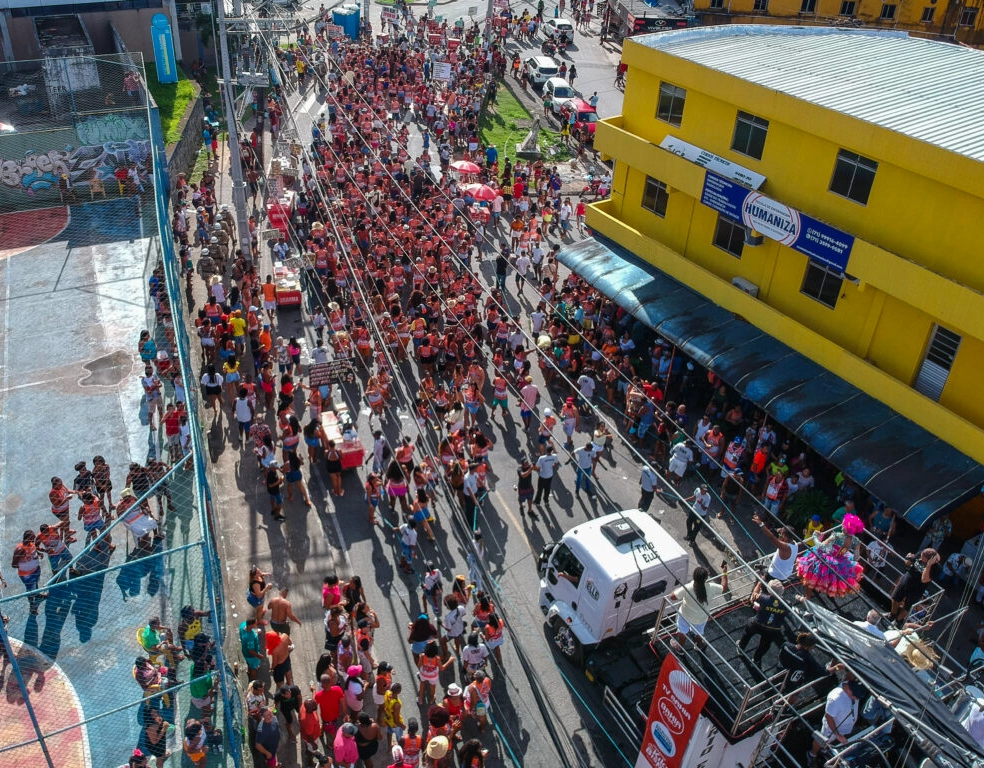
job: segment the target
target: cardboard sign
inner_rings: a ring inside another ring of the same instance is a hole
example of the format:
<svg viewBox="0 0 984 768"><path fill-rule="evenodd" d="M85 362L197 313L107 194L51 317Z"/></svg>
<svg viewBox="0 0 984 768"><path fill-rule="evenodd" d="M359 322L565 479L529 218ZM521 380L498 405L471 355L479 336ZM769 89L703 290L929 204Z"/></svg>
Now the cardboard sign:
<svg viewBox="0 0 984 768"><path fill-rule="evenodd" d="M314 387L328 386L337 383L343 382L347 383L354 382L356 377L354 365L351 360L334 360L324 363L311 365L308 370L309 380L309 386Z"/></svg>

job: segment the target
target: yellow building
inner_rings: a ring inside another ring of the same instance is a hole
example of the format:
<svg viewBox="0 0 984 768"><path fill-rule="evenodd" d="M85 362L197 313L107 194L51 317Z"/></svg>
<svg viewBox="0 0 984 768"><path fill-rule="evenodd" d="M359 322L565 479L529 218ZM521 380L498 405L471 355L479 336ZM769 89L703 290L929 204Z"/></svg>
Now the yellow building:
<svg viewBox="0 0 984 768"><path fill-rule="evenodd" d="M981 8L982 0L840 0L694 0L694 12L706 26L726 23L759 24L787 23L800 25L845 26L859 26L907 31L915 35L951 40L973 46L984 46L984 12Z"/></svg>
<svg viewBox="0 0 984 768"><path fill-rule="evenodd" d="M906 493L894 505L917 524L976 495L984 478L984 271L980 235L984 211L984 52L895 32L755 25L726 25L652 34L626 41L622 57L628 66L623 115L599 122L594 146L615 161L611 198L588 208L587 225L657 269L625 274L620 289L632 290L646 322L717 372L881 498ZM665 321L676 294L658 282L668 277L696 291L695 300L713 306ZM743 345L772 366L772 372L757 382L739 348L729 358L728 344ZM585 275L599 246L590 243L565 259ZM808 406L831 396L830 411L814 414ZM625 283L656 280L649 288ZM604 280L616 280L609 265Z"/></svg>

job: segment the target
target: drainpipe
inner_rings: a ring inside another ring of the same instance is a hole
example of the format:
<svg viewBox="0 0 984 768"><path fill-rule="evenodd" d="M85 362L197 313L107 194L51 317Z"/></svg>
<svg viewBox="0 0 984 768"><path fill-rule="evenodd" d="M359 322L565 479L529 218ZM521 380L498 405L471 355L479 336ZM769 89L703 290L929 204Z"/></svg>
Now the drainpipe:
<svg viewBox="0 0 984 768"><path fill-rule="evenodd" d="M8 21L10 14L10 10L4 9L0 14L0 36L5 64L8 71L13 71L13 63L15 59L12 46L12 42L9 30Z"/></svg>

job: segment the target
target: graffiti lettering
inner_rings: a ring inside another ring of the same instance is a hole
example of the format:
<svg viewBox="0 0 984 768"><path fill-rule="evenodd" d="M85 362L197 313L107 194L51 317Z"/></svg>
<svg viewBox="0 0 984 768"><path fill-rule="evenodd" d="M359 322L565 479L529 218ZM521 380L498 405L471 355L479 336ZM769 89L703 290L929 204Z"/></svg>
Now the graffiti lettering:
<svg viewBox="0 0 984 768"><path fill-rule="evenodd" d="M124 142L130 140L140 140L148 138L148 128L146 115L124 112L89 116L77 119L75 128L81 145L96 145L111 142Z"/></svg>
<svg viewBox="0 0 984 768"><path fill-rule="evenodd" d="M68 172L66 161L68 151L51 150L46 153L27 152L23 160L0 160L0 181L4 186L24 189L32 197L36 192L57 186L59 175Z"/></svg>
<svg viewBox="0 0 984 768"><path fill-rule="evenodd" d="M134 163L143 168L150 154L150 141L129 139L125 140L43 152L28 150L21 159L0 158L0 186L14 190L22 190L32 197L45 190L57 190L59 177L63 173L67 174L73 185L78 186L96 178L103 180L113 180L115 171L119 166L127 167Z"/></svg>

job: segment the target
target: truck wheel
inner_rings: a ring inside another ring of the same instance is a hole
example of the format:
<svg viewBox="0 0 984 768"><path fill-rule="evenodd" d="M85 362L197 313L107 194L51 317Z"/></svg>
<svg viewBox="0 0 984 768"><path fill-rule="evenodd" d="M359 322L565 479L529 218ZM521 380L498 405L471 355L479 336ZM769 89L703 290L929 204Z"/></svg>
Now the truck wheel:
<svg viewBox="0 0 984 768"><path fill-rule="evenodd" d="M581 643L574 634L572 630L563 622L558 620L555 625L555 629L553 638L555 644L560 651L562 655L574 664L581 664L583 653L583 648Z"/></svg>

